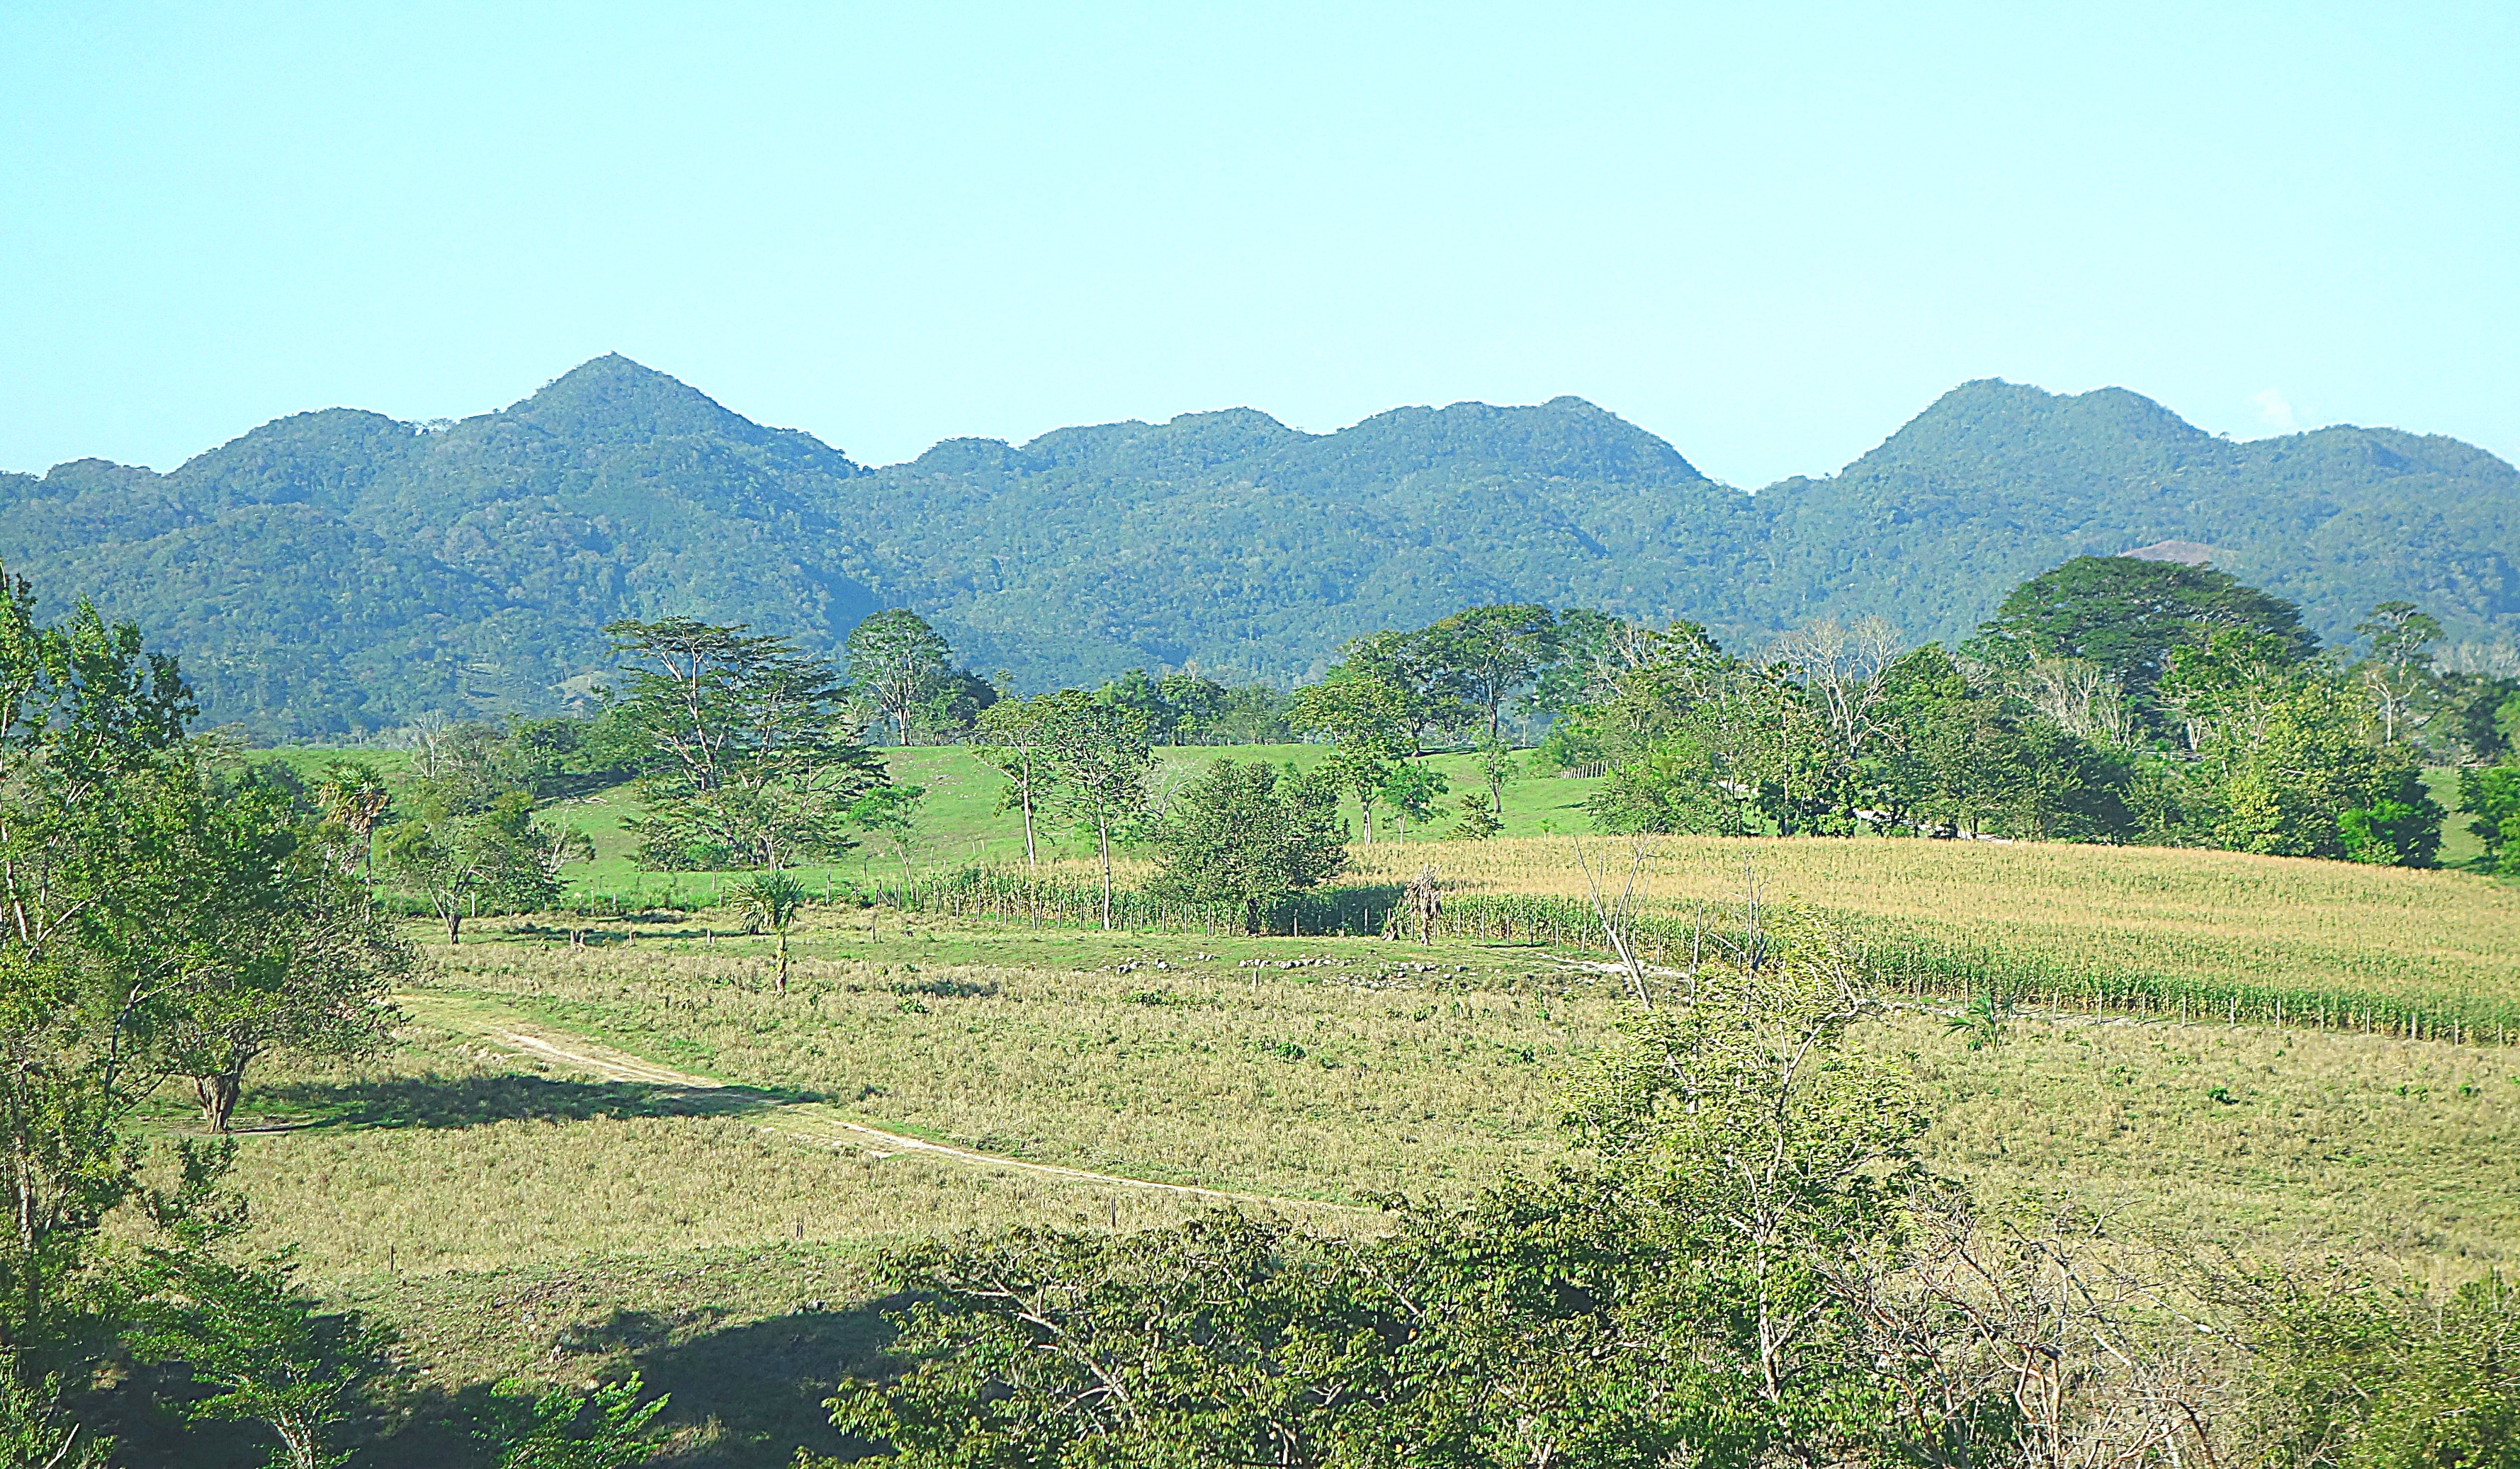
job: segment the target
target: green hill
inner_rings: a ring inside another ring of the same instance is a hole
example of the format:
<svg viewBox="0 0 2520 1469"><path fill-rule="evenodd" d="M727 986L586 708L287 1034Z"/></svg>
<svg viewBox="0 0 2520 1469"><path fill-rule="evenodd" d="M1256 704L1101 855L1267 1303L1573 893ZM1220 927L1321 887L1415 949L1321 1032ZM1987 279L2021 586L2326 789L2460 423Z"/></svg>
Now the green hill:
<svg viewBox="0 0 2520 1469"><path fill-rule="evenodd" d="M434 712L457 716L561 707L603 666L603 622L673 611L752 624L829 649L870 609L908 603L934 619L978 669L1009 669L1026 689L1181 665L1288 681L1314 673L1345 638L1495 600L1534 601L1705 622L1729 642L1751 642L1820 612L1880 612L1917 640L1961 635L2024 576L2074 555L2197 542L2224 567L2302 601L2313 628L2334 639L2372 601L2406 596L2442 615L2455 637L2510 643L2520 623L2520 472L2471 445L2380 429L2341 428L2241 444L2207 435L2153 402L2117 388L2065 397L1993 380L1959 386L1840 474L1746 493L1705 478L1671 445L1584 401L1396 409L1330 435L1304 434L1249 409L1056 430L1026 444L952 439L909 463L870 471L807 434L757 425L673 378L613 355L587 363L518 405L457 423L417 425L343 408L281 419L163 474L89 460L0 478L0 557L55 603L85 592L181 655L210 716L268 737L355 736Z"/></svg>

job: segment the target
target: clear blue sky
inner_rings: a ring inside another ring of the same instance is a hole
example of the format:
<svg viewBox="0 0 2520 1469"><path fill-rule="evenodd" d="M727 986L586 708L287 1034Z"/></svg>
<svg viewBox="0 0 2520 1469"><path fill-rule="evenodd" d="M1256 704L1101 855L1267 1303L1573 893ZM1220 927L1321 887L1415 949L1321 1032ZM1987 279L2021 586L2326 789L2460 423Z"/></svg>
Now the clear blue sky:
<svg viewBox="0 0 2520 1469"><path fill-rule="evenodd" d="M94 455L164 467L280 414L342 403L415 419L483 412L608 349L675 374L755 419L809 429L867 463L895 462L954 433L1024 438L1057 425L1248 404L1321 431L1398 404L1583 395L1667 437L1710 473L1746 486L1841 466L1960 379L1995 375L2065 391L2122 383L2238 438L2341 420L2454 434L2520 458L2520 5L2399 6L1291 7L78 4L17 0L0 8L0 468Z"/></svg>

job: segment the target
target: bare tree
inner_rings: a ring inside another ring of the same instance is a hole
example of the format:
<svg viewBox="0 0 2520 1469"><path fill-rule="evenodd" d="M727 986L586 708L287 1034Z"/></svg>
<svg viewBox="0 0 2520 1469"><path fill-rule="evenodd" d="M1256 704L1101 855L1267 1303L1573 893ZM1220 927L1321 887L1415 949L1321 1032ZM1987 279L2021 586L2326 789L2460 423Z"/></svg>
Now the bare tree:
<svg viewBox="0 0 2520 1469"><path fill-rule="evenodd" d="M1805 689L1834 739L1839 754L1849 761L1860 758L1865 744L1880 728L1875 717L1883 690L1881 674L1900 652L1900 636L1890 624L1876 616L1847 624L1825 617L1779 638L1770 651L1771 664L1783 666Z"/></svg>
<svg viewBox="0 0 2520 1469"><path fill-rule="evenodd" d="M2099 664L2080 658L2034 658L2022 675L2021 690L2038 712L2080 738L2121 749L2133 743L2135 729L2133 713L2116 677Z"/></svg>

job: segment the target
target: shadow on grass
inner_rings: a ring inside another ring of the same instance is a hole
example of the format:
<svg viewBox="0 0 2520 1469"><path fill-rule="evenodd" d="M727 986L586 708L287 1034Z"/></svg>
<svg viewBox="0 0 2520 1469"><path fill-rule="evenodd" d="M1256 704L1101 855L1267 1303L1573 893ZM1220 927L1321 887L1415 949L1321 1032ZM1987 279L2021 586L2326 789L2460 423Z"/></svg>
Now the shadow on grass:
<svg viewBox="0 0 2520 1469"><path fill-rule="evenodd" d="M573 1121L600 1118L648 1118L749 1115L790 1102L822 1100L820 1093L742 1087L687 1088L639 1083L579 1082L514 1074L459 1077L425 1076L344 1084L289 1084L257 1089L247 1099L251 1114L239 1119L244 1129L458 1129L513 1120Z"/></svg>
<svg viewBox="0 0 2520 1469"><path fill-rule="evenodd" d="M670 1403L657 1421L681 1443L652 1463L664 1469L788 1469L800 1447L822 1456L868 1457L875 1446L845 1439L831 1426L825 1402L844 1374L872 1372L893 1332L881 1313L905 1305L903 1297L829 1311L813 1309L676 1339L671 1321L649 1313L622 1311L602 1322L566 1328L554 1343L551 1373L559 1379L586 1378L618 1379L622 1358L641 1374L648 1395L668 1394ZM358 1469L455 1469L491 1464L493 1457L472 1436L471 1426L491 1415L493 1388L473 1383L451 1393L432 1385L405 1383L397 1395L394 1428L362 1444L351 1462Z"/></svg>

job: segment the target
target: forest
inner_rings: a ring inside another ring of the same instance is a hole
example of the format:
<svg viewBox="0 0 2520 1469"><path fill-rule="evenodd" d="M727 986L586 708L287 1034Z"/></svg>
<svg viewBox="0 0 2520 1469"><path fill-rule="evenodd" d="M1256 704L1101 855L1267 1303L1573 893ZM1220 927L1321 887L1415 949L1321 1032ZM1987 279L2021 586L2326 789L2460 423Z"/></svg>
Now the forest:
<svg viewBox="0 0 2520 1469"><path fill-rule="evenodd" d="M2234 444L2121 388L2063 396L1998 380L1958 385L1837 474L1743 491L1706 478L1671 444L1584 400L1396 409L1330 434L1303 434L1250 409L1059 429L1022 445L956 438L901 465L869 468L806 434L757 424L667 376L608 356L497 412L425 424L340 408L279 419L161 473L88 459L0 479L0 556L55 605L85 595L182 656L205 718L259 739L360 740L434 716L458 721L570 712L608 663L603 625L665 608L781 636L829 656L863 617L889 605L919 608L982 674L1026 691L1099 683L1138 667L1285 686L1317 679L1346 641L1490 602L1587 607L1656 627L1687 619L1744 651L1815 618L1886 619L1906 641L1960 643L2021 580L2071 557L2169 545L2292 601L2323 643L2343 643L2372 604L2412 600L2442 621L2445 667L2506 674L2520 609L2520 476L2494 456L2452 439L2351 426Z"/></svg>

